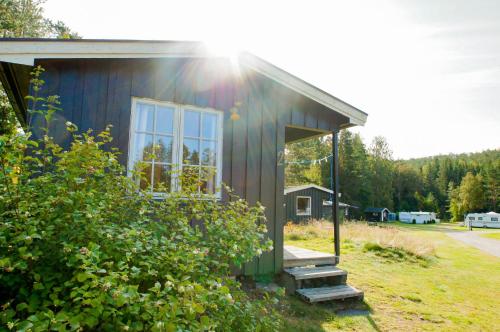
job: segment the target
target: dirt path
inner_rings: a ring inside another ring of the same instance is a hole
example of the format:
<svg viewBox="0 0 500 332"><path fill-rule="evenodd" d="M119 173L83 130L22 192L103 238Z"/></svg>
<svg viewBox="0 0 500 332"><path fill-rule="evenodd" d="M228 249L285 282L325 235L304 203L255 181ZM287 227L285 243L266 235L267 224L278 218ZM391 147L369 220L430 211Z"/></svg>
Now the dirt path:
<svg viewBox="0 0 500 332"><path fill-rule="evenodd" d="M468 231L466 232L446 232L447 235L455 239L464 243L475 247L491 255L495 256L500 257L500 241L494 239L490 239L486 238L480 236L479 232ZM482 235L487 232L481 232Z"/></svg>

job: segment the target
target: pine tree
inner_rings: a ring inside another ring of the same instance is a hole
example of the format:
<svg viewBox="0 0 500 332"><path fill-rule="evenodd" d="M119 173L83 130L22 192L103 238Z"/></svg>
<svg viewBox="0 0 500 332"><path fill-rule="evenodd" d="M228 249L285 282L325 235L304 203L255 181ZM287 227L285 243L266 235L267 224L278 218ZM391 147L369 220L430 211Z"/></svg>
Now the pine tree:
<svg viewBox="0 0 500 332"><path fill-rule="evenodd" d="M469 213L472 212L476 212L484 208L484 196L483 179L481 175L475 175L474 176L472 172L468 172L462 180L459 190L459 196L460 202L464 211Z"/></svg>
<svg viewBox="0 0 500 332"><path fill-rule="evenodd" d="M369 162L372 173L371 182L372 188L375 194L372 197L372 206L393 208L393 189L392 178L393 170L392 153L387 142L384 137L378 136L373 139L373 140L369 150Z"/></svg>

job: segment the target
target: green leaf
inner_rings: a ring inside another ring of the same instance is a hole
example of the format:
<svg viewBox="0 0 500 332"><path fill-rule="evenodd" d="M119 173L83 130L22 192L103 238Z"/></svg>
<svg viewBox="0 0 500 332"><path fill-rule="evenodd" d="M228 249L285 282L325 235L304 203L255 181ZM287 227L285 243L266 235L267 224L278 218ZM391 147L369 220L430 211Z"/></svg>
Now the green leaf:
<svg viewBox="0 0 500 332"><path fill-rule="evenodd" d="M88 273L84 272L80 273L79 272L76 276L76 278L79 282L83 282L88 279L92 278L92 275Z"/></svg>
<svg viewBox="0 0 500 332"><path fill-rule="evenodd" d="M24 302L19 304L16 307L16 311L20 311L24 310L28 308L28 304Z"/></svg>
<svg viewBox="0 0 500 332"><path fill-rule="evenodd" d="M23 321L17 325L17 332L25 332L33 327L33 323L32 323L28 321Z"/></svg>
<svg viewBox="0 0 500 332"><path fill-rule="evenodd" d="M197 303L193 303L193 308L197 313L201 314L205 312L205 309L201 304Z"/></svg>

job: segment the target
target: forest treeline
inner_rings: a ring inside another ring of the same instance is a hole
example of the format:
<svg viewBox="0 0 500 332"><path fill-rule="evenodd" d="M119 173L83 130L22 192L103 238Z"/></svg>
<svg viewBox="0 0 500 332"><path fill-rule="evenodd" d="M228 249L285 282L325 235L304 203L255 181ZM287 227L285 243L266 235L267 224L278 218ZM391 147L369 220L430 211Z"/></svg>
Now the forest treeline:
<svg viewBox="0 0 500 332"><path fill-rule="evenodd" d="M339 168L341 201L359 207L354 213L360 216L366 207L386 207L393 211L432 211L437 213L441 219L452 220L463 220L463 214L474 211L498 211L500 167L500 150L489 150L477 153L453 154L406 160L395 160L387 141L382 137L375 137L370 145L365 145L359 134L344 129L339 136ZM286 155L286 185L291 186L309 183L330 187L331 179L331 135L287 145Z"/></svg>

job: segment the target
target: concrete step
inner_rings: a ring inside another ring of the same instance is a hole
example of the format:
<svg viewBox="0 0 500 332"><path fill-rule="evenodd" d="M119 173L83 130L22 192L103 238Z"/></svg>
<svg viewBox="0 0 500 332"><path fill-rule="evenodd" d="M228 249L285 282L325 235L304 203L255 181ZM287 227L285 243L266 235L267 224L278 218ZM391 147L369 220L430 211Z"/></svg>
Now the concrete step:
<svg viewBox="0 0 500 332"><path fill-rule="evenodd" d="M297 289L296 292L297 293L308 302L312 303L328 301L337 300L342 300L352 298L357 298L361 300L363 297L363 292L351 286L347 285L337 285L337 286L314 288L309 288Z"/></svg>
<svg viewBox="0 0 500 332"><path fill-rule="evenodd" d="M341 276L347 275L347 272L334 266L322 266L318 267L304 267L288 268L283 270L287 273L294 277L295 280L315 279L328 277Z"/></svg>

